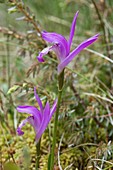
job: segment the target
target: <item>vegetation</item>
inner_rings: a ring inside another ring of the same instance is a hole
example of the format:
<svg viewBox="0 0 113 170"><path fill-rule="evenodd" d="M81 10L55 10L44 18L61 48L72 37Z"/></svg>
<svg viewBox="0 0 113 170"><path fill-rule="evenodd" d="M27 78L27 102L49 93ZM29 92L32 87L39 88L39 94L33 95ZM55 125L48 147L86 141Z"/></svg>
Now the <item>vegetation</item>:
<svg viewBox="0 0 113 170"><path fill-rule="evenodd" d="M98 33L101 33L98 41L80 53L65 69L65 75L64 79L65 83L63 90L58 123L57 141L55 153L55 162L54 169L85 170L111 170L113 167L113 86L113 46L112 42L113 30L113 11L113 0L69 0L49 0L49 2L45 0L35 0L31 1L25 0L0 0L0 19L1 23L0 30L0 100L0 170L16 170L20 169L22 170L35 169L36 158L35 139L35 135L32 127L28 124L23 128L25 133L23 136L17 136L16 131L18 124L27 116L17 112L16 107L19 105L33 105L38 107L35 100L33 91L34 85L37 89L38 93L44 105L48 99L52 107L53 102L57 97L57 60L55 54L52 52L45 56L45 63L39 63L36 58L38 54L48 44L41 38L41 31L43 30L60 33L68 39L71 23L77 10L79 10L79 14L73 44L73 49L84 40ZM46 170L49 155L53 137L53 125L54 117L53 117L48 127L42 136L41 141L41 147L40 170Z"/></svg>

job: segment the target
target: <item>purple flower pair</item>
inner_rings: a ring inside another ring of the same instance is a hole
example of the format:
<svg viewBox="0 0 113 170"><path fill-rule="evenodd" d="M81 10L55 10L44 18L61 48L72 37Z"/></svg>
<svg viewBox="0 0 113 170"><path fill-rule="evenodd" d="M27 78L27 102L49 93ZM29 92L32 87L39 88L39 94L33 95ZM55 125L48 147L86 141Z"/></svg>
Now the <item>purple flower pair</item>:
<svg viewBox="0 0 113 170"><path fill-rule="evenodd" d="M68 42L62 35L52 32L54 33L50 33L45 31L42 32L42 38L46 41L52 44L52 46L50 46L42 50L39 54L37 58L39 62L44 62L44 60L43 56L47 54L48 52L53 50L55 52L59 62L58 67L58 74L60 74L65 67L70 63L73 58L85 48L87 47L97 40L99 34L96 35L84 41L76 48L71 52L70 51L72 42L74 35L77 17L78 16L78 12L77 12L74 17L70 31L70 36ZM35 131L36 135L36 142L38 142L38 141L48 125L49 121L50 123L51 118L54 113L56 109L57 101L55 101L51 109L50 108L49 102L46 103L45 107L43 107L42 103L39 97L36 93L36 89L34 87L34 94L37 101L39 105L40 109L40 110L33 106L18 106L17 109L18 112L27 113L32 114L28 118L22 121L17 129L18 136L19 135L23 135L24 133L21 129L27 122L31 124L33 127Z"/></svg>
<svg viewBox="0 0 113 170"><path fill-rule="evenodd" d="M65 38L65 37L59 34L52 32L53 33L49 32L51 33L44 31L42 33L42 37L43 39L53 45L51 46L50 46L42 50L37 57L38 61L40 62L44 62L44 60L43 56L47 54L50 51L54 51L57 57L59 62L58 67L58 74L60 74L65 67L71 62L71 60L85 48L92 44L95 40L96 41L99 35L100 34L95 35L92 37L84 41L76 48L71 52L70 51L72 42L74 35L76 23L77 17L79 12L77 12L74 17L70 31L70 36L68 42Z"/></svg>
<svg viewBox="0 0 113 170"><path fill-rule="evenodd" d="M31 114L31 116L30 116L21 122L17 129L17 132L19 136L23 135L24 133L21 129L27 122L31 124L32 125L34 129L36 134L36 139L35 137L36 143L37 143L43 133L48 125L50 121L52 116L56 110L57 100L55 100L55 101L51 109L50 110L50 105L48 101L45 106L46 107L43 107L42 102L36 92L36 88L34 88L34 94L37 101L40 109L35 108L37 107L31 106L18 106L17 109L18 112Z"/></svg>

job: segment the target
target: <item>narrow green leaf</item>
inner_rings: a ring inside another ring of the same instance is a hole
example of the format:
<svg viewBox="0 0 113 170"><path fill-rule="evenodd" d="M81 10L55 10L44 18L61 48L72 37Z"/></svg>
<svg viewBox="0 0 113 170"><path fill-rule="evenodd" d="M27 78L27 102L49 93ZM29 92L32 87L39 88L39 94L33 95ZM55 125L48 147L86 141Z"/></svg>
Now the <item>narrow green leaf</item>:
<svg viewBox="0 0 113 170"><path fill-rule="evenodd" d="M8 95L16 91L19 87L19 85L15 85L9 89L7 93Z"/></svg>
<svg viewBox="0 0 113 170"><path fill-rule="evenodd" d="M4 170L20 170L20 168L15 164L11 162L9 162L4 165Z"/></svg>
<svg viewBox="0 0 113 170"><path fill-rule="evenodd" d="M49 154L48 161L48 170L50 170L51 164L51 154Z"/></svg>

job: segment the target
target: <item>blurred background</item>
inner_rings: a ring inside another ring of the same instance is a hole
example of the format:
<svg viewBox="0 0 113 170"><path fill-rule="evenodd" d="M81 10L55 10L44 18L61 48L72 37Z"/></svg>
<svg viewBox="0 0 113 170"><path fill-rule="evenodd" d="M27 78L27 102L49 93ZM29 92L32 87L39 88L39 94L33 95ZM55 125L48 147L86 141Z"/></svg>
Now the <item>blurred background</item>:
<svg viewBox="0 0 113 170"><path fill-rule="evenodd" d="M63 169L82 170L83 169L112 169L113 165L113 141L113 70L113 0L48 0L31 0L0 0L0 131L1 135L0 140L0 166L1 170L9 161L17 164L22 169L26 170L31 169L35 169L35 154L34 137L35 135L31 126L27 125L26 124L24 137L18 137L16 134L16 129L19 122L27 115L22 115L15 110L18 105L37 105L33 95L33 87L36 86L38 92L44 104L48 99L52 104L57 95L57 59L53 52L45 57L45 63L41 64L37 61L36 57L43 48L48 45L41 37L41 31L45 30L49 32L56 32L63 35L68 41L72 21L76 12L79 11L74 39L72 46L72 50L84 40L98 33L100 34L99 40L83 51L69 64L69 68L66 68L65 73L65 83L60 111L59 122L59 128L57 142L59 144L63 133L62 143L60 147L60 162ZM48 156L51 145L53 125L53 120L42 137L41 157L40 166L42 170L47 169L47 164ZM58 150L56 150L56 169L59 169L58 162ZM4 169L7 170L7 165Z"/></svg>

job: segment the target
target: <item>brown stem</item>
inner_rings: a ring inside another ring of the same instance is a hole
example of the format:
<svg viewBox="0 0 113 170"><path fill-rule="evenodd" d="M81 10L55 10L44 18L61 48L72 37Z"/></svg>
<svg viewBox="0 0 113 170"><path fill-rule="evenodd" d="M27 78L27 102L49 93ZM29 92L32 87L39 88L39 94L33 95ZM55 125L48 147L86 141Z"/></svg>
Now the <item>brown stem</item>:
<svg viewBox="0 0 113 170"><path fill-rule="evenodd" d="M71 84L70 87L71 89L74 93L75 97L77 97L79 101L82 105L85 110L86 106L84 100L82 99L81 98L79 94L75 88L73 84Z"/></svg>
<svg viewBox="0 0 113 170"><path fill-rule="evenodd" d="M103 30L104 36L104 40L106 45L106 49L108 57L110 58L110 48L108 44L109 42L107 34L107 32L105 32L109 30L106 30L105 22L104 24L104 22L99 11L96 3L95 0L92 0L92 2L94 6L97 13L98 17L100 21L101 26Z"/></svg>
<svg viewBox="0 0 113 170"><path fill-rule="evenodd" d="M28 12L24 9L22 5L17 3L18 4L16 4L18 9L25 15L29 22L31 22L34 26L38 33L39 32L41 35L41 32L33 18L33 17L30 16Z"/></svg>
<svg viewBox="0 0 113 170"><path fill-rule="evenodd" d="M101 16L96 3L95 0L92 0L93 3L96 11L99 19L100 21L101 26L103 30L104 36L104 41L106 45L106 52L108 57L111 58L110 51L110 45L109 47L110 39L110 34L108 29L107 29L105 24ZM111 88L113 84L113 82L112 84L113 74L113 67L111 63L110 65L110 72L111 84Z"/></svg>

